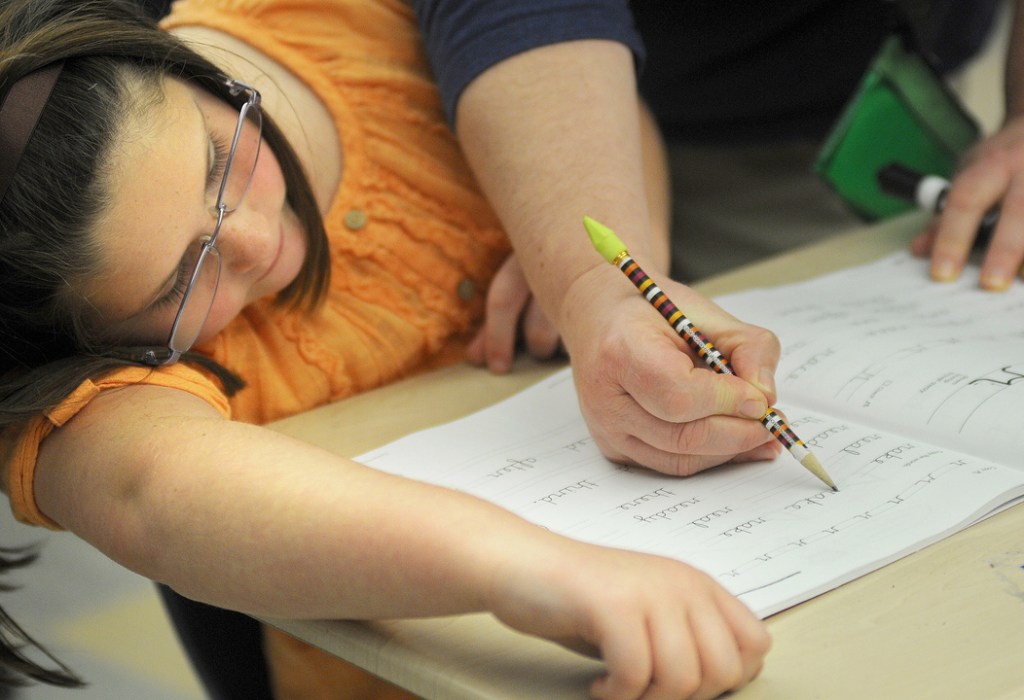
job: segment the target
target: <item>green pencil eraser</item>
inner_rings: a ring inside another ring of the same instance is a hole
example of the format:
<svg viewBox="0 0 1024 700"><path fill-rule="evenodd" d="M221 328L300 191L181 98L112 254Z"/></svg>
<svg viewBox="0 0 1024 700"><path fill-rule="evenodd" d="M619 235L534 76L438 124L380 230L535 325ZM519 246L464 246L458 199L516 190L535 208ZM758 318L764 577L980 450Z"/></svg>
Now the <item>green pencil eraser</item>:
<svg viewBox="0 0 1024 700"><path fill-rule="evenodd" d="M583 221L585 227L593 245L609 263L613 263L618 255L626 250L625 246L613 231L606 226L585 215Z"/></svg>

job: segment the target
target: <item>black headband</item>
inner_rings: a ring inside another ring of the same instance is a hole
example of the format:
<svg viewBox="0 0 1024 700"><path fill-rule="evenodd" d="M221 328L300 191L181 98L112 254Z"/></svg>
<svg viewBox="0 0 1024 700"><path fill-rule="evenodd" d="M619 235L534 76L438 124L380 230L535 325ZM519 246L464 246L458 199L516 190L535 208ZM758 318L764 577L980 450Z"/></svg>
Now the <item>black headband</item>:
<svg viewBox="0 0 1024 700"><path fill-rule="evenodd" d="M12 180L24 151L35 129L39 119L64 65L63 60L40 68L19 79L7 93L0 107L0 201L2 201Z"/></svg>

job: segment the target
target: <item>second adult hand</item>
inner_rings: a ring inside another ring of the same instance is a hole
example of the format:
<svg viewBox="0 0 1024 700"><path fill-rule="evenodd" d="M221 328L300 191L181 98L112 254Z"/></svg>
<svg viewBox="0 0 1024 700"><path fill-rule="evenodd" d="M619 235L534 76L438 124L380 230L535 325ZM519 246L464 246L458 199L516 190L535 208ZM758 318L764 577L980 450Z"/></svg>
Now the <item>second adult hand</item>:
<svg viewBox="0 0 1024 700"><path fill-rule="evenodd" d="M619 268L697 354L714 370L723 374L735 375L727 359L684 314L643 270L629 254L625 246L612 230L593 219L585 216L584 225L593 245L607 261ZM834 491L839 490L820 462L793 431L776 409L769 407L759 420L804 467Z"/></svg>

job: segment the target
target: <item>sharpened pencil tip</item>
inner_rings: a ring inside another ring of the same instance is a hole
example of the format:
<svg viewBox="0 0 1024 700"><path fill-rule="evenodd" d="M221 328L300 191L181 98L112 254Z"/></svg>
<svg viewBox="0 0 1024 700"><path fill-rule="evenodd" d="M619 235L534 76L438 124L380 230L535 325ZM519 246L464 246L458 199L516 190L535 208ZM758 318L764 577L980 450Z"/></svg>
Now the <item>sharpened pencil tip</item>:
<svg viewBox="0 0 1024 700"><path fill-rule="evenodd" d="M801 464L835 492L838 492L839 490L818 459L813 454L808 452L801 460Z"/></svg>

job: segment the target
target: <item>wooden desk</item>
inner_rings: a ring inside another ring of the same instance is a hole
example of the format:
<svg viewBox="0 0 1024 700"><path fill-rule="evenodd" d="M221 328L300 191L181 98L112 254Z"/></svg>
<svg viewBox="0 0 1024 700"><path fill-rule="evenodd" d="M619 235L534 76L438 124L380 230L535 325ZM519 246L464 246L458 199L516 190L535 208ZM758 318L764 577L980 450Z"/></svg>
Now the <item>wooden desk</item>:
<svg viewBox="0 0 1024 700"><path fill-rule="evenodd" d="M1024 506L1017 506L906 558L767 620L775 643L760 678L734 696L738 700L977 698L1004 700L1024 698ZM485 614L449 618L362 623L338 621L271 621L287 631L425 697L441 699L498 698L581 699L601 664L505 628ZM273 428L347 456L359 455L407 433L454 419L504 398L553 371L556 367L523 362L515 373L501 377L467 366L458 366L405 381L274 424ZM905 245L924 219L911 216L833 239L708 281L699 288L711 295L793 281L874 259Z"/></svg>

